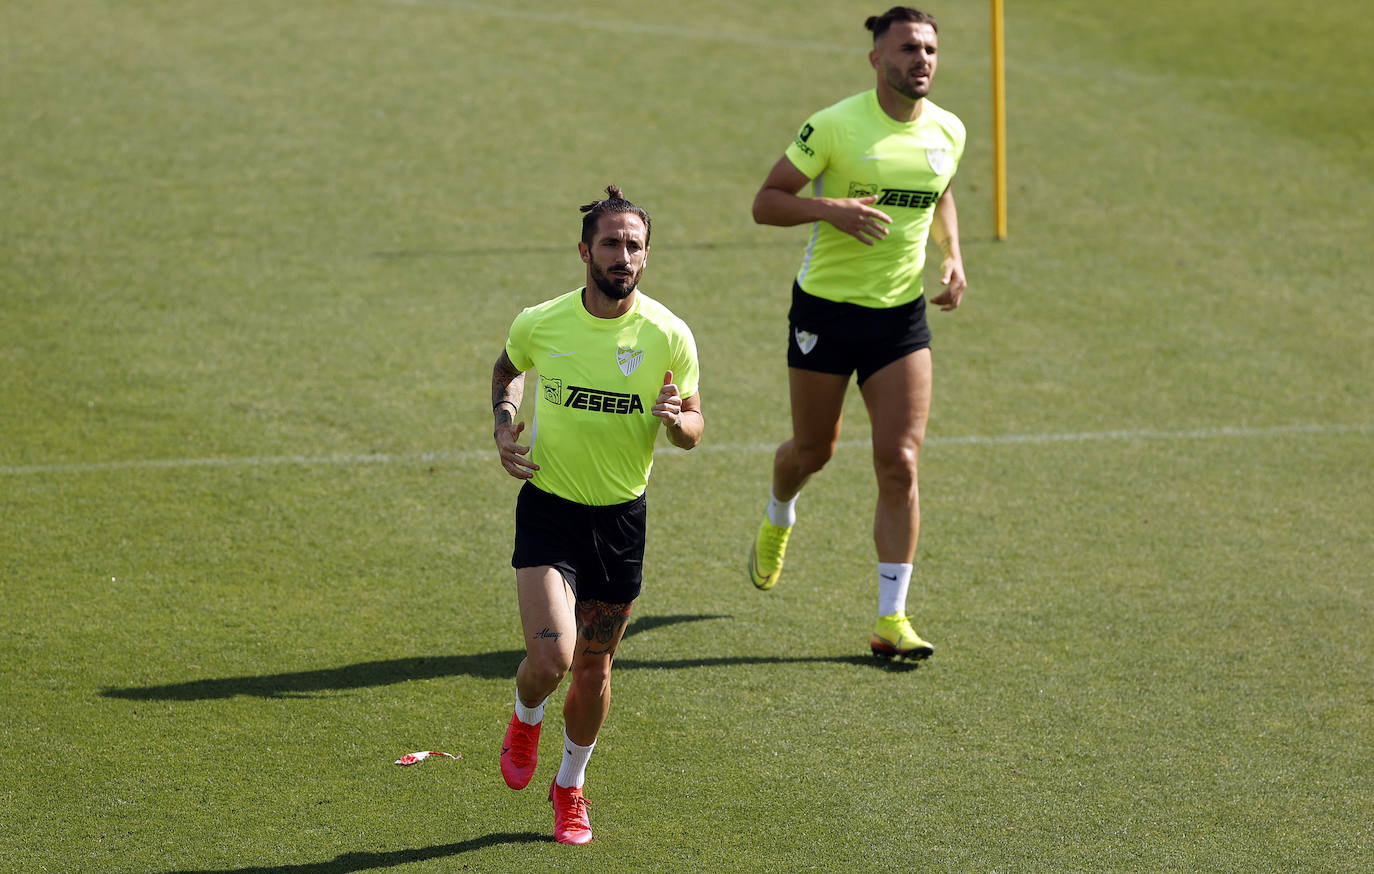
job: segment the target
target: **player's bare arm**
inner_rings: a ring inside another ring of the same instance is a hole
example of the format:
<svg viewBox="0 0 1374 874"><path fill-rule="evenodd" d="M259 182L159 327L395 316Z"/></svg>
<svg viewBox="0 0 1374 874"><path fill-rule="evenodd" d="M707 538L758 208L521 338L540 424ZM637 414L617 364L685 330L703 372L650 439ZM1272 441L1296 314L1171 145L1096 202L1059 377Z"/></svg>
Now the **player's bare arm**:
<svg viewBox="0 0 1374 874"><path fill-rule="evenodd" d="M493 366L492 379L492 397L494 421L494 436L502 465L510 475L519 479L530 479L539 467L527 458L530 446L518 444L518 438L524 427L524 422L514 422L514 415L523 399L524 373L515 367L504 348Z"/></svg>
<svg viewBox="0 0 1374 874"><path fill-rule="evenodd" d="M810 180L784 154L773 167L756 196L753 206L753 217L756 223L780 226L791 226L824 220L839 230L870 246L887 236L892 217L872 206L878 197L853 198L801 197L797 194Z"/></svg>
<svg viewBox="0 0 1374 874"><path fill-rule="evenodd" d="M941 279L944 289L940 294L932 298L931 302L945 311L951 311L959 306L967 284L959 241L957 212L952 188L947 188L936 204L931 229L931 238L941 250L942 256Z"/></svg>
<svg viewBox="0 0 1374 874"><path fill-rule="evenodd" d="M684 399L679 396L678 389L672 378L672 371L666 371L664 381L651 413L663 421L670 442L681 449L690 450L699 443L704 429L704 418L702 414L699 392L691 397Z"/></svg>

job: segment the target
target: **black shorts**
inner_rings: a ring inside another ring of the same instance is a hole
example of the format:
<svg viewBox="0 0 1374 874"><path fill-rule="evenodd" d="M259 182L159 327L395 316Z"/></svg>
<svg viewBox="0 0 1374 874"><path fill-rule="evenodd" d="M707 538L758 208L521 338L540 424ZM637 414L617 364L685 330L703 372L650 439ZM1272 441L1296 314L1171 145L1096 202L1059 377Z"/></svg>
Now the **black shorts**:
<svg viewBox="0 0 1374 874"><path fill-rule="evenodd" d="M571 501L544 491L527 481L520 490L517 501L514 550L511 563L513 568L552 566L563 575L579 601L595 600L617 604L632 603L640 594L647 518L645 495L625 503L602 506L590 506Z"/></svg>
<svg viewBox="0 0 1374 874"><path fill-rule="evenodd" d="M931 346L931 335L926 319L924 295L909 303L890 308L876 309L849 303L831 301L808 294L794 281L789 319L788 364L792 368L846 375L856 372L860 386L879 369L913 352Z"/></svg>

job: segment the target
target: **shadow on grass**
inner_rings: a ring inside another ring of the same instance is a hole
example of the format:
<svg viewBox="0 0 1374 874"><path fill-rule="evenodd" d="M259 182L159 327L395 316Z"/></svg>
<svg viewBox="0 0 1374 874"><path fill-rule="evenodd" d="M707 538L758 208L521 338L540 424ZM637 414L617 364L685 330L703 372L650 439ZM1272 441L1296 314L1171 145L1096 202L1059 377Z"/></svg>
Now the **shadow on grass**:
<svg viewBox="0 0 1374 874"><path fill-rule="evenodd" d="M267 698L306 697L321 693L382 686L415 680L460 676L490 679L511 678L525 651L512 649L470 655L417 657L365 662L334 668L265 675L206 679L172 684L124 688L105 688L101 693L104 697L137 700L207 700L246 695ZM640 669L678 669L741 665L757 665L820 662L851 664L897 672L916 669L916 663L878 661L870 656L728 656L664 660L617 658L615 664L617 671ZM687 622L729 618L721 615L648 616L634 621L625 633L627 637L659 627Z"/></svg>
<svg viewBox="0 0 1374 874"><path fill-rule="evenodd" d="M455 843L415 849L376 853L360 852L343 854L330 861L276 866L252 866L230 869L177 870L167 874L280 874L343 874L394 867L411 863L459 855L494 845L553 842L552 836L530 832L516 833L497 833Z"/></svg>

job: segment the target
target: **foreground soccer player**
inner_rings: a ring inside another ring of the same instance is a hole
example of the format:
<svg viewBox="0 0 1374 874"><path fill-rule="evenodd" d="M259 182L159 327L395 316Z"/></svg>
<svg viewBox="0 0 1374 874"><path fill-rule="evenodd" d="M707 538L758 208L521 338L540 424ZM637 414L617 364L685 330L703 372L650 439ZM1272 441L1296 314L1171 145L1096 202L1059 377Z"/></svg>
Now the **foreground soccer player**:
<svg viewBox="0 0 1374 874"><path fill-rule="evenodd" d="M931 398L932 366L922 278L928 236L942 249L942 292L931 301L946 311L958 308L966 287L954 198L950 185L965 145L965 128L958 118L927 100L937 65L937 31L934 17L909 7L896 7L865 21L874 38L869 60L876 73L876 88L844 100L811 116L770 172L752 206L755 222L783 226L814 223L803 263L792 286L788 356L793 436L775 451L771 499L749 553L749 574L756 587L767 590L778 582L796 514L796 499L803 486L835 453L849 378L854 372L871 420L873 457L878 489L874 534L878 563L878 618L870 638L871 651L880 657L927 658L934 648L913 630L905 610L919 530L917 457L924 438ZM797 192L814 179L814 197L800 197Z"/></svg>
<svg viewBox="0 0 1374 874"><path fill-rule="evenodd" d="M585 206L579 253L586 266L586 286L522 311L513 322L505 348L493 367L492 394L496 442L504 469L525 482L518 495L513 559L526 655L517 669L515 711L507 728L499 763L507 785L522 790L533 777L545 702L570 670L572 677L563 706L565 729L563 761L548 793L554 808L556 840L581 845L592 839L583 788L586 766L609 710L611 666L633 603L641 591L646 515L645 493L659 430L680 449L696 447L704 429L694 337L687 325L661 304L636 290L649 252L650 217L610 185L607 198ZM517 443L525 422L513 422L524 395L524 373L538 368L535 425L528 446Z"/></svg>

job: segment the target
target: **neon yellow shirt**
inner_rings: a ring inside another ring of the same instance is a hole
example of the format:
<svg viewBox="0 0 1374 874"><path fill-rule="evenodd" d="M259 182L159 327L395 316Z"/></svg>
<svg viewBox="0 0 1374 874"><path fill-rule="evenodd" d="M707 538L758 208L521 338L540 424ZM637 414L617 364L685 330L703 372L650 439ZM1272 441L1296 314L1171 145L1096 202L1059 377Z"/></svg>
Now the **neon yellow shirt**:
<svg viewBox="0 0 1374 874"><path fill-rule="evenodd" d="M845 99L812 115L784 154L812 181L815 197L880 197L873 205L893 219L887 237L870 247L823 221L815 222L796 281L806 292L817 297L875 308L888 308L913 301L923 293L922 280L926 246L936 203L953 178L965 147L965 127L957 117L926 99L919 119L905 124L890 118L879 105L875 89Z"/></svg>
<svg viewBox="0 0 1374 874"><path fill-rule="evenodd" d="M694 338L688 326L665 307L638 290L632 310L616 319L596 318L584 308L580 288L522 311L513 321L506 347L507 355L520 371L538 368L537 401L529 456L539 467L531 482L545 491L585 505L609 505L631 500L644 493L652 466L654 444L662 421L650 413L669 369L684 400L698 392L699 368Z"/></svg>

